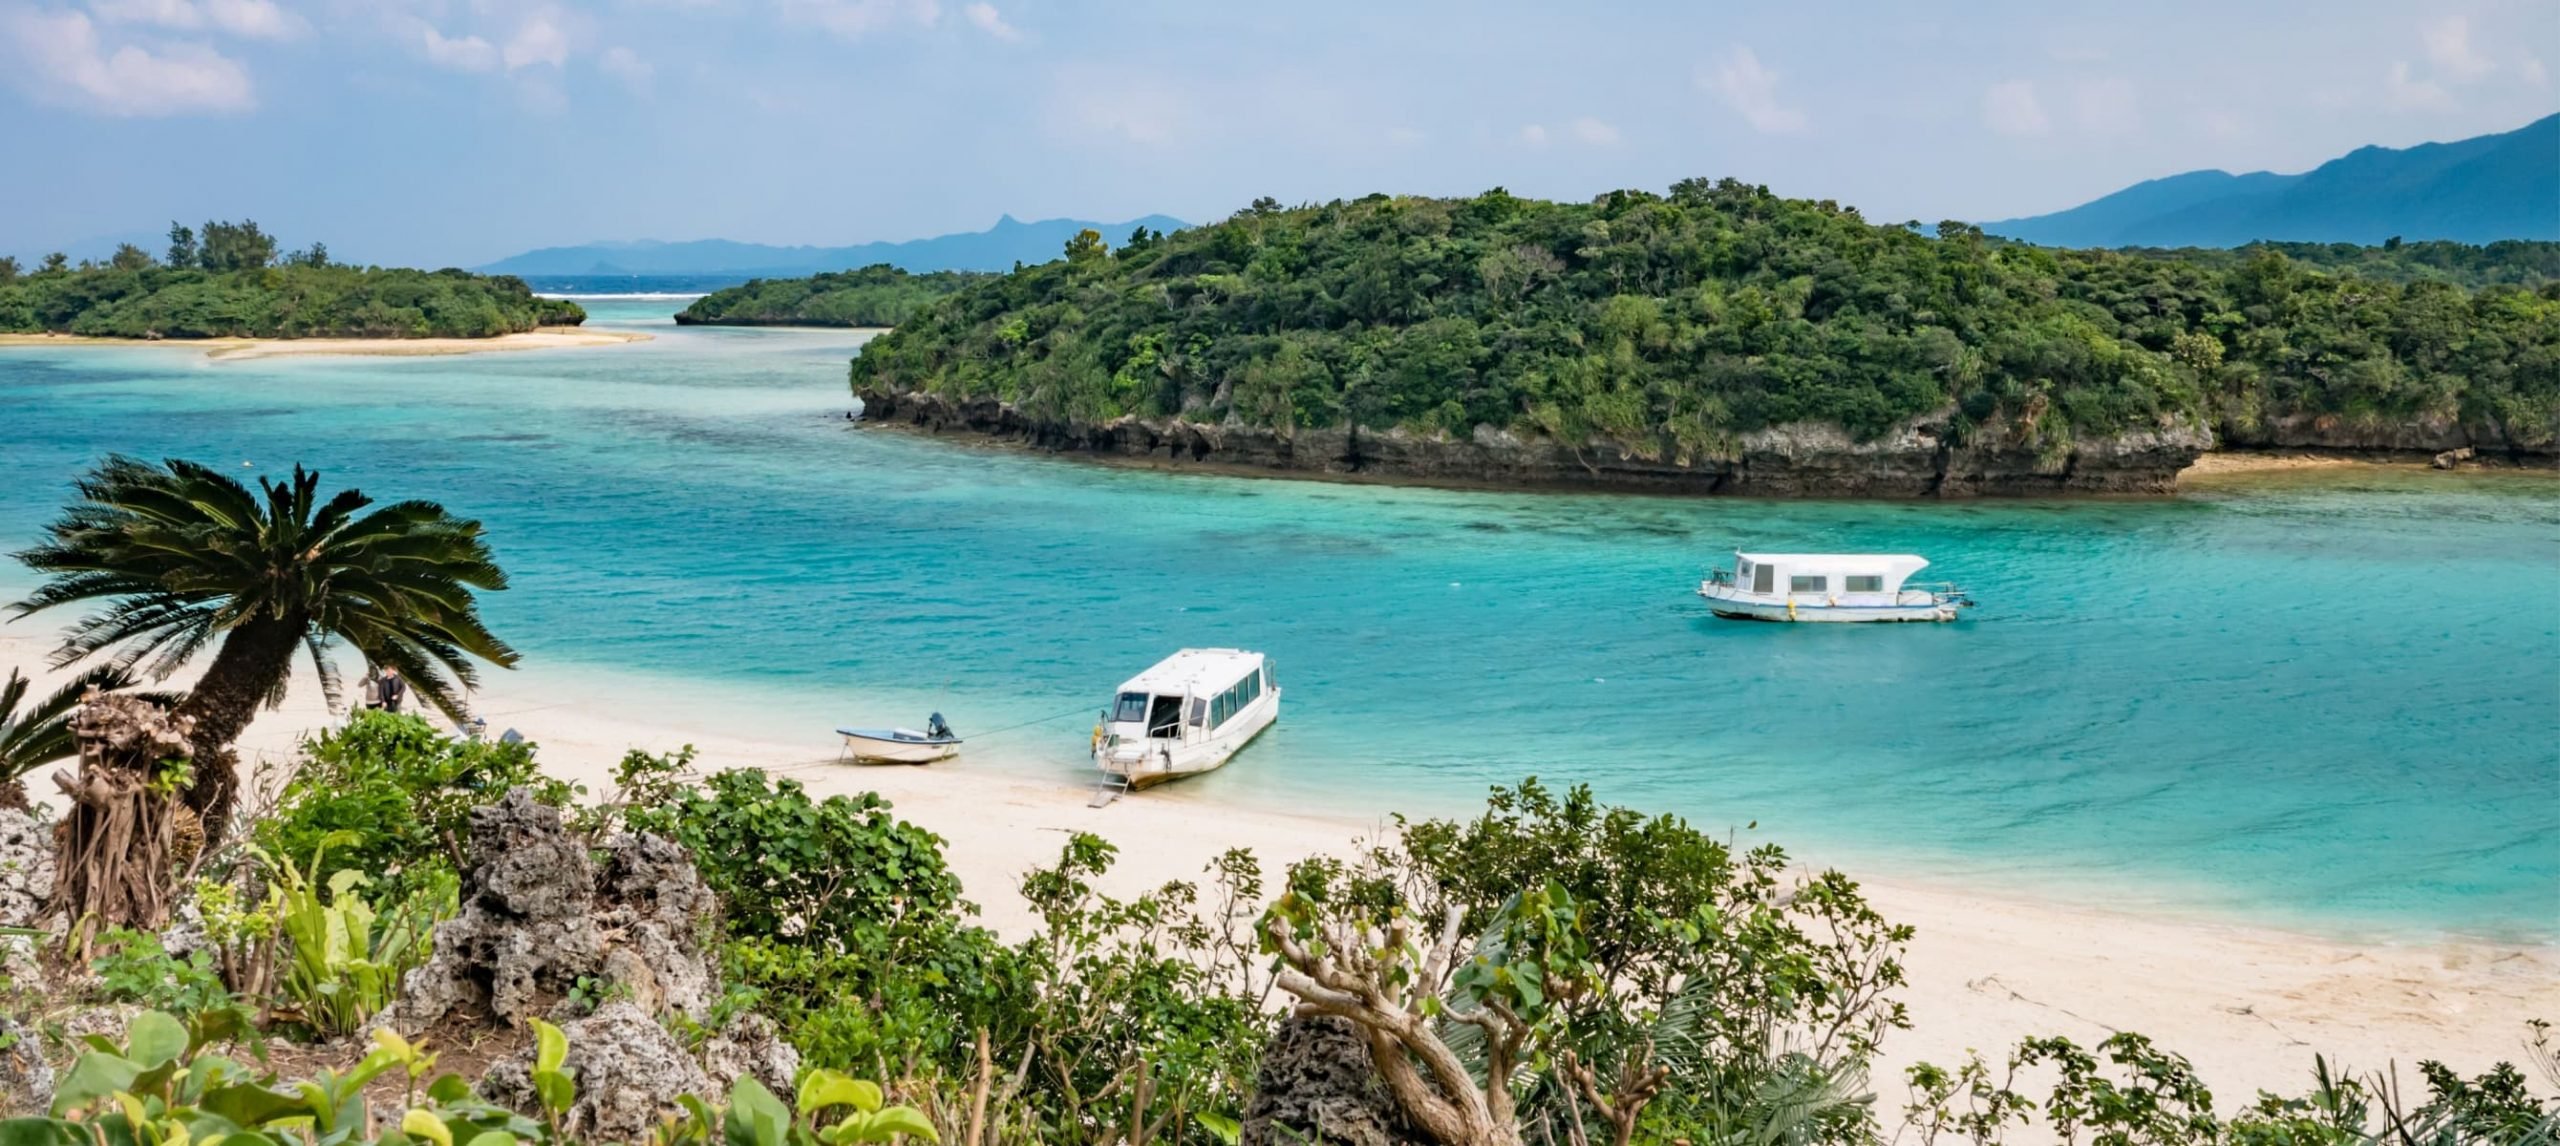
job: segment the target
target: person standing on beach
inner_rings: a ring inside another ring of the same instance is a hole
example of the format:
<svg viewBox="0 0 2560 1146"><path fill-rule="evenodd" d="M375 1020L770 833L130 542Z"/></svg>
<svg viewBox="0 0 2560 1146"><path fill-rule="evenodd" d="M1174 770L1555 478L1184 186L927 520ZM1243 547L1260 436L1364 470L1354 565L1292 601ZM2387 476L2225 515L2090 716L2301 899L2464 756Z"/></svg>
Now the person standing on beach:
<svg viewBox="0 0 2560 1146"><path fill-rule="evenodd" d="M357 712L374 710L381 706L381 681L380 670L375 666L368 664L356 695L355 708Z"/></svg>
<svg viewBox="0 0 2560 1146"><path fill-rule="evenodd" d="M406 690L405 683L401 680L397 667L386 667L379 683L379 705L383 710L396 715L400 713Z"/></svg>

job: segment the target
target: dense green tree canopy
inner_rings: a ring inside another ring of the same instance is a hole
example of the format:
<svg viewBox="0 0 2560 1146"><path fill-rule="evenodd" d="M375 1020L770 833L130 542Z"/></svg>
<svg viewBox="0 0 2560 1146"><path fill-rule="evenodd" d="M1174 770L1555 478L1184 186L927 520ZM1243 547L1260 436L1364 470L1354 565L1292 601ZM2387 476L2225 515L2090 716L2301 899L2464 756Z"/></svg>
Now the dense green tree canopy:
<svg viewBox="0 0 2560 1146"><path fill-rule="evenodd" d="M336 266L321 243L278 257L276 241L252 223L207 222L201 232L173 223L165 260L127 243L105 264L74 268L51 258L35 274L21 274L14 261L0 267L0 333L54 333L123 338L301 337L487 337L584 322L585 312L572 301L539 298L518 278L451 271Z"/></svg>
<svg viewBox="0 0 2560 1146"><path fill-rule="evenodd" d="M806 278L759 280L717 291L695 301L675 317L678 324L827 326L832 327L892 327L904 323L928 305L987 275L969 272L944 271L914 274L885 263L850 271L825 273Z"/></svg>
<svg viewBox="0 0 2560 1146"><path fill-rule="evenodd" d="M1036 418L1098 422L1128 414L1292 427L1355 424L1466 436L1482 425L1579 442L1598 437L1685 459L1729 449L1734 433L1799 421L1837 424L1864 438L1920 415L1944 415L1960 433L1995 416L2065 436L2187 421L2252 426L2267 418L2310 413L2376 425L2420 416L2497 420L2520 442L2549 443L2560 425L2560 287L2464 286L2411 274L2407 284L2313 269L2274 249L2211 257L2052 250L2000 241L1958 222L1938 230L1870 224L1849 207L1781 198L1742 183L1686 180L1664 196L1628 190L1581 205L1521 199L1497 190L1466 200L1377 196L1290 209L1265 200L1225 221L1102 254L1093 250L964 288L867 346L851 368L853 386L1005 399ZM2470 261L2543 258L2530 248Z"/></svg>

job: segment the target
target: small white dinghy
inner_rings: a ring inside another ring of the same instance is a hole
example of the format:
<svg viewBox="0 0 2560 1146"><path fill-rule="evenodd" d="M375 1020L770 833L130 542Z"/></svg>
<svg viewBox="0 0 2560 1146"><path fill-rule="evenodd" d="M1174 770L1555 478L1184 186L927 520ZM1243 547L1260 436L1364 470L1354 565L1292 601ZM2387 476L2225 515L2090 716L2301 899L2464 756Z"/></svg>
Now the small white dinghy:
<svg viewBox="0 0 2560 1146"><path fill-rule="evenodd" d="M963 740L952 732L938 712L928 720L928 728L922 731L903 728L839 728L845 747L842 756L858 763L923 764L944 760L956 755Z"/></svg>
<svg viewBox="0 0 2560 1146"><path fill-rule="evenodd" d="M1121 685L1093 734L1092 757L1109 782L1133 790L1218 769L1277 719L1281 692L1262 653L1233 649L1183 649Z"/></svg>
<svg viewBox="0 0 2560 1146"><path fill-rule="evenodd" d="M1772 554L1736 552L1734 568L1712 570L1697 589L1716 617L1786 622L1947 622L1975 603L1952 584L1913 585L1908 579L1930 563L1916 555L1854 554Z"/></svg>

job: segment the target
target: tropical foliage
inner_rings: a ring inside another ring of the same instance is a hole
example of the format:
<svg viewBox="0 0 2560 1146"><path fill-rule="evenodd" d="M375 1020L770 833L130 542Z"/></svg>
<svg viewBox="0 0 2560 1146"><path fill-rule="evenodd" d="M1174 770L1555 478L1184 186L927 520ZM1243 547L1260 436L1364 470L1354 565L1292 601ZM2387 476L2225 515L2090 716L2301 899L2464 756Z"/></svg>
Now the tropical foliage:
<svg viewBox="0 0 2560 1146"><path fill-rule="evenodd" d="M674 317L678 324L852 327L893 327L907 322L928 305L988 275L948 270L915 274L885 263L856 270L822 273L807 278L758 280L719 290L694 301Z"/></svg>
<svg viewBox="0 0 2560 1146"><path fill-rule="evenodd" d="M2425 417L2496 423L2521 444L2549 445L2560 432L2560 285L2463 287L2431 277L2404 284L2300 264L2274 248L2212 257L2049 250L1996 240L1965 224L1877 225L1834 203L1787 200L1743 183L1685 180L1663 195L1623 190L1581 205L1522 199L1498 190L1460 200L1380 196L1286 209L1267 199L1220 223L1109 249L1089 234L1060 260L969 286L868 345L850 367L853 387L1006 400L1036 419L1095 424L1126 415L1237 422L1283 430L1351 424L1467 437L1483 426L1570 442L1609 439L1641 456L1686 459L1727 454L1737 433L1790 422L1834 423L1865 439L1916 416L1943 416L1957 436L1998 417L2053 438L2187 421L2246 426L2300 414L2378 425ZM2479 256L2539 264L2539 250Z"/></svg>
<svg viewBox="0 0 2560 1146"><path fill-rule="evenodd" d="M33 682L14 669L0 686L0 783L20 785L17 802L24 802L23 778L37 768L71 757L77 749L67 718L89 690L113 691L132 686L132 677L113 666L100 666L77 676L50 693L30 701Z"/></svg>
<svg viewBox="0 0 2560 1146"><path fill-rule="evenodd" d="M537 298L519 278L462 272L343 266L332 262L323 244L278 256L276 241L252 223L206 222L200 231L173 224L165 261L129 244L106 263L72 266L57 258L30 274L11 261L0 267L0 333L54 333L117 338L487 337L584 322L584 311L571 301Z"/></svg>
<svg viewBox="0 0 2560 1146"><path fill-rule="evenodd" d="M47 580L13 609L21 616L70 604L101 607L71 625L56 661L66 664L106 655L114 666L166 676L216 645L214 659L175 711L191 722L196 781L187 801L219 836L237 783L229 748L259 708L281 702L297 652L307 651L333 699L337 683L327 645L342 640L371 664L399 669L419 697L457 719L476 676L473 659L511 666L517 655L481 624L475 594L506 586L475 521L455 517L433 502L411 500L380 506L354 488L321 498L318 474L297 467L286 481L261 478L256 492L210 466L174 459L160 465L114 455L75 485L81 499L47 528L47 541L17 556Z"/></svg>

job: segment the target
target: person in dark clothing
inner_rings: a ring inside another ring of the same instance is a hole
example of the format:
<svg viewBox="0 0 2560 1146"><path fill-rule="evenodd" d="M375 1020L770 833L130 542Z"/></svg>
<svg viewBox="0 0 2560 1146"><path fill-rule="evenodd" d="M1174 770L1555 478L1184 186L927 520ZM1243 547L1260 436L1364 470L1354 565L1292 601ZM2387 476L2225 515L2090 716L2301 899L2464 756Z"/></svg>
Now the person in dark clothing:
<svg viewBox="0 0 2560 1146"><path fill-rule="evenodd" d="M406 693L406 686L396 668L385 668L380 685L380 694L381 706L385 711L395 714L401 713Z"/></svg>

